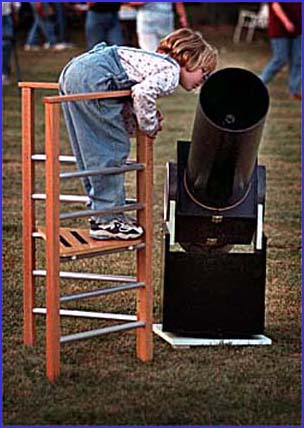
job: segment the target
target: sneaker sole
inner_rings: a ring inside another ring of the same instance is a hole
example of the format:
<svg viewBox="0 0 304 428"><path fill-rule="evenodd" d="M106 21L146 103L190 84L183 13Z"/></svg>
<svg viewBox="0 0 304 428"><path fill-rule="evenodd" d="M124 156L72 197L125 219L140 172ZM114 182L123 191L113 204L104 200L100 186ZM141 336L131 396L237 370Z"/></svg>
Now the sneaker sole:
<svg viewBox="0 0 304 428"><path fill-rule="evenodd" d="M98 240L132 240L140 238L143 234L144 233L138 234L129 235L121 234L119 233L114 235L108 232L104 231L97 231L95 232L91 230L89 234L91 238Z"/></svg>

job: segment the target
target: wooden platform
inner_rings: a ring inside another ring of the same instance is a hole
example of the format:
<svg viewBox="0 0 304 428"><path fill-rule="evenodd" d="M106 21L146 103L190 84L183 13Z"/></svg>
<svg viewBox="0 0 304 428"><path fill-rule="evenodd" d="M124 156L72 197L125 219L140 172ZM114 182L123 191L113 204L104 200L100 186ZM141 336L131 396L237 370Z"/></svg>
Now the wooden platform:
<svg viewBox="0 0 304 428"><path fill-rule="evenodd" d="M92 239L89 235L89 231L85 229L64 228L60 228L60 258L69 258L73 256L90 254L122 249L138 245L145 242L142 239L121 241L122 240L98 240ZM41 235L44 240L46 240L46 232L45 227L38 227L37 232Z"/></svg>

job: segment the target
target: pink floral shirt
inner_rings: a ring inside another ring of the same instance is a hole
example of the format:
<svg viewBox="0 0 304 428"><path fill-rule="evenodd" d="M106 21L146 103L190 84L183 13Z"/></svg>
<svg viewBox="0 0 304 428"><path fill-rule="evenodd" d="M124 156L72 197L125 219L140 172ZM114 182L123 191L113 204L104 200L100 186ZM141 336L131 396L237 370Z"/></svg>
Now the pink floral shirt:
<svg viewBox="0 0 304 428"><path fill-rule="evenodd" d="M158 123L156 101L158 97L168 95L174 92L178 86L180 74L180 67L178 63L172 59L166 60L167 55L157 54L142 51L134 48L118 47L117 50L122 65L128 75L129 79L137 82L131 89L132 93L133 103L126 103L123 114L127 131L130 136L134 136L138 125L139 129L151 136L155 133L158 127Z"/></svg>

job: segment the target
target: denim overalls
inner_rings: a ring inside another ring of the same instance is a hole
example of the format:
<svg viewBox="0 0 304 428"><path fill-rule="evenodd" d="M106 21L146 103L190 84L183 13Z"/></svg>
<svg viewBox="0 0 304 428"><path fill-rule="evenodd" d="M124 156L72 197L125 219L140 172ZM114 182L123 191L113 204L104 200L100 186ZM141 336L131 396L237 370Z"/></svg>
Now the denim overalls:
<svg viewBox="0 0 304 428"><path fill-rule="evenodd" d="M126 162L130 149L130 142L123 119L122 112L126 98L114 98L95 100L62 103L66 123L72 147L78 166L79 170L89 170L110 167L118 167ZM105 42L96 45L92 50L75 58L66 65L59 78L60 94L82 93L129 89L137 82L129 80L128 76L122 66L115 46L108 47ZM92 210L101 210L125 204L124 173L119 175L93 176L83 179L85 189L90 198ZM95 218L98 222L109 221L122 215L109 215ZM168 56L168 61L175 61ZM152 55L158 54L148 52Z"/></svg>

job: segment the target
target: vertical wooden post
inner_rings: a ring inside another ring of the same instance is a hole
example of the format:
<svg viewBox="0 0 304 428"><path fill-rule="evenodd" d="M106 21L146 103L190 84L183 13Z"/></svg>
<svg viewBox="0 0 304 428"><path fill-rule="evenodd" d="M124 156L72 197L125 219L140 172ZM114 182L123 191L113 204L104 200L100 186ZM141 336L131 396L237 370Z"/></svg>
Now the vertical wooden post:
<svg viewBox="0 0 304 428"><path fill-rule="evenodd" d="M35 316L32 309L35 307L35 279L33 272L35 265L35 239L31 236L35 228L35 203L32 199L32 195L34 191L35 172L34 165L31 158L35 148L35 137L34 133L35 123L34 118L35 114L34 105L34 89L27 87L23 87L22 90L22 196L23 218L23 286L24 294L23 302L24 310L24 344L33 346L35 344L36 336Z"/></svg>
<svg viewBox="0 0 304 428"><path fill-rule="evenodd" d="M46 285L46 307L47 311L46 322L46 366L47 376L50 381L53 381L59 376L60 370L60 283L59 273L60 269L59 240L59 230L60 222L59 218L60 210L59 200L60 192L60 180L59 176L60 168L59 160L60 148L60 104L45 103L45 141L46 163L46 268L47 272Z"/></svg>
<svg viewBox="0 0 304 428"><path fill-rule="evenodd" d="M153 220L152 216L153 210L153 139L138 131L137 140L137 162L145 164L145 169L137 172L137 200L144 203L145 208L137 212L137 221L144 229L145 233L144 235L145 247L137 251L137 280L145 282L145 288L137 290L137 314L138 320L145 322L145 327L137 329L137 357L143 361L148 361L152 359L153 355L153 333L152 329L153 317L153 298L152 275L152 257L153 235Z"/></svg>

